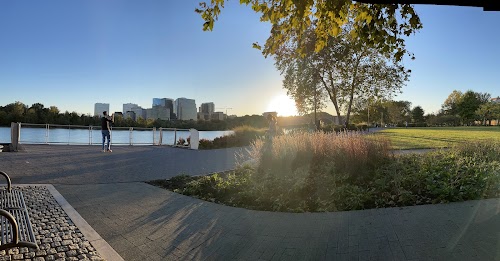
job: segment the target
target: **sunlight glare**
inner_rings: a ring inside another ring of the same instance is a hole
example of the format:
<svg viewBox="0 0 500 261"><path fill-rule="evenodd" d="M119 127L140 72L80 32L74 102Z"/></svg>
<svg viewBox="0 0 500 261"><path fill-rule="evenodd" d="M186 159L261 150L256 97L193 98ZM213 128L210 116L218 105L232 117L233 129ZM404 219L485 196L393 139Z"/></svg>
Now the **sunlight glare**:
<svg viewBox="0 0 500 261"><path fill-rule="evenodd" d="M269 112L273 111L277 112L278 116L293 116L298 115L298 113L295 105L295 101L287 96L287 95L282 94L275 97L269 104L267 108L268 113Z"/></svg>

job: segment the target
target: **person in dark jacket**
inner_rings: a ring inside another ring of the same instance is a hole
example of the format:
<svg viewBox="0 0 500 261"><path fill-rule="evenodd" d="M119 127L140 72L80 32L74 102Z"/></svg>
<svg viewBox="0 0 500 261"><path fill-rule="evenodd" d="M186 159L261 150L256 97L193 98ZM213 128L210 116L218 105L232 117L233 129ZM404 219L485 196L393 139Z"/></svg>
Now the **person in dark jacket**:
<svg viewBox="0 0 500 261"><path fill-rule="evenodd" d="M104 111L103 113L103 117L101 118L102 142L102 151L105 152L112 152L111 148L110 147L110 132L111 126L110 126L113 121L111 117L107 115L107 111ZM107 138L107 143L105 147L105 142Z"/></svg>

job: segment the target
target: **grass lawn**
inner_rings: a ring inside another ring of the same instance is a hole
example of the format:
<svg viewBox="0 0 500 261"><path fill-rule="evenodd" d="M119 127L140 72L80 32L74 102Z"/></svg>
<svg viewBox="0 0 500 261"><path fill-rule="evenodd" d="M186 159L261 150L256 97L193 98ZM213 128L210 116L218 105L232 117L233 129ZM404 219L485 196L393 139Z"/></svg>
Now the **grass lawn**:
<svg viewBox="0 0 500 261"><path fill-rule="evenodd" d="M385 129L379 132L374 135L386 137L390 140L393 149L411 149L434 148L439 148L448 147L456 143L471 141L477 141L481 140L488 141L500 141L500 127L496 126L492 126L488 127L437 127L415 128L397 128Z"/></svg>

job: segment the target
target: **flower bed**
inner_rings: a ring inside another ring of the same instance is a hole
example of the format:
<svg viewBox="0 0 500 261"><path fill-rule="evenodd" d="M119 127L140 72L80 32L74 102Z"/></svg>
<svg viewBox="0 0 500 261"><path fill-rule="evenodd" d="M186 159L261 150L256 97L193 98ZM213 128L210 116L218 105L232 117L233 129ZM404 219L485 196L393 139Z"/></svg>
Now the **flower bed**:
<svg viewBox="0 0 500 261"><path fill-rule="evenodd" d="M169 181L162 180L149 182L176 192L206 200L232 206L261 210L295 212L336 211L451 202L496 197L500 197L500 144L489 142L465 143L446 150L438 150L424 154L393 155L389 149L390 145L385 139L366 138L366 136L354 133L299 133L275 137L271 142L261 139L254 141L251 147L251 156L255 161L255 166L241 166L232 172L198 177L181 176L173 178Z"/></svg>

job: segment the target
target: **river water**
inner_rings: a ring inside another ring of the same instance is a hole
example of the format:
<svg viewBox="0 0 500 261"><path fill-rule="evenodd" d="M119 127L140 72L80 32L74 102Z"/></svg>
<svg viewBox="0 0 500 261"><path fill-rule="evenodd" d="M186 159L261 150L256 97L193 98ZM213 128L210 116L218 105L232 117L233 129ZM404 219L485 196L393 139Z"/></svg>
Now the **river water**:
<svg viewBox="0 0 500 261"><path fill-rule="evenodd" d="M56 128L51 126L48 130L42 125L41 128L23 127L21 129L21 144L43 144L47 143L51 144L94 145L101 144L102 140L101 130L90 129L86 127L67 126L63 127L60 126ZM143 128L135 128L131 131L127 128L115 128L112 132L112 136L111 140L114 145L150 145L159 143L160 135L159 128L155 132L151 129ZM174 131L170 129L162 131L162 145L172 145L180 138L187 139L190 135L189 131L185 130ZM205 139L212 140L218 137L232 134L232 131L199 131L200 139ZM0 143L10 143L10 127L0 127Z"/></svg>

